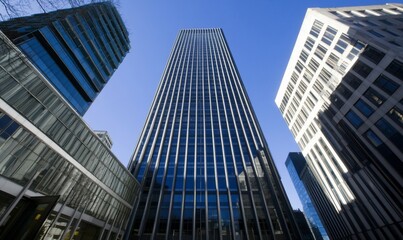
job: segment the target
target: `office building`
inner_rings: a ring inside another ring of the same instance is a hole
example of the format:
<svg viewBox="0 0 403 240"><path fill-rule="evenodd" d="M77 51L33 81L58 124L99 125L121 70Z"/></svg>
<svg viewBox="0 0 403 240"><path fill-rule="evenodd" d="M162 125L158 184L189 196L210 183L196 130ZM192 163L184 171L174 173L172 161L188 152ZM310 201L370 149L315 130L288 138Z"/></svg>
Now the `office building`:
<svg viewBox="0 0 403 240"><path fill-rule="evenodd" d="M116 8L109 2L91 4L76 8L60 10L48 13L12 19L8 21L0 22L0 29L24 54L60 93L80 115L84 114L108 81L130 48L129 44L128 33Z"/></svg>
<svg viewBox="0 0 403 240"><path fill-rule="evenodd" d="M301 239L306 240L315 240L318 238L314 237L311 227L309 225L305 215L302 211L298 209L299 210L294 210L294 217L299 228L301 235Z"/></svg>
<svg viewBox="0 0 403 240"><path fill-rule="evenodd" d="M403 33L402 29L403 9L402 3L359 7L308 9L276 98L276 103L290 129L318 183L337 212L341 216L348 231L338 239L354 238L359 239L402 239L402 188L402 163L403 91L402 87L403 75Z"/></svg>
<svg viewBox="0 0 403 240"><path fill-rule="evenodd" d="M310 177L309 173L307 173L308 167L302 153L290 152L285 163L290 176L302 204L303 210L306 217L314 235L317 240L329 240L328 235L324 227L312 201L310 195L314 195L315 197L319 197L314 193L309 194L305 186L307 182L306 178ZM321 198L326 198L326 195L321 195Z"/></svg>
<svg viewBox="0 0 403 240"><path fill-rule="evenodd" d="M61 91L56 89L43 71L37 68L39 60L28 57L21 50L21 45L17 46L4 34L0 32L0 239L118 239L123 237L131 210L138 198L139 184L129 171L122 165L109 149L109 145L103 142L86 124ZM94 4L83 9L89 9L110 6ZM49 17L57 16L57 13L50 13ZM40 19L47 19L45 13ZM23 22L18 23L23 27ZM74 9L68 11L74 13Z"/></svg>
<svg viewBox="0 0 403 240"><path fill-rule="evenodd" d="M168 61L132 160L129 166L130 170L140 182L142 191L138 208L133 214L132 239L300 239L290 206L260 127L221 29L191 29L180 31Z"/></svg>
<svg viewBox="0 0 403 240"><path fill-rule="evenodd" d="M101 141L102 142L110 149L112 148L113 144L113 143L110 136L109 137L109 133L107 131L95 130L94 133L98 136Z"/></svg>
<svg viewBox="0 0 403 240"><path fill-rule="evenodd" d="M315 177L308 164L301 172L301 180L309 196L312 201L313 206L318 214L319 218L326 230L329 239L346 239L349 234L350 234L348 225L345 223L342 215L338 214L338 211L334 208L332 203L326 194L323 190L319 182ZM313 233L316 233L315 229Z"/></svg>

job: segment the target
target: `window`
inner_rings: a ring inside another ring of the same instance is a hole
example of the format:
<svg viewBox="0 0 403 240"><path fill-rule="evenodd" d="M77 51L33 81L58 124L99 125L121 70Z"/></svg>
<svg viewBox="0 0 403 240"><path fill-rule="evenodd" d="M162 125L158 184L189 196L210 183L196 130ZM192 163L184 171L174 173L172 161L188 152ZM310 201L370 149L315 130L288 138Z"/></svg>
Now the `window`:
<svg viewBox="0 0 403 240"><path fill-rule="evenodd" d="M320 44L319 44L314 54L320 59L322 60L324 57L327 51L327 49Z"/></svg>
<svg viewBox="0 0 403 240"><path fill-rule="evenodd" d="M312 100L311 100L309 96L306 98L306 100L305 104L308 108L308 109L312 110L315 106L315 105Z"/></svg>
<svg viewBox="0 0 403 240"><path fill-rule="evenodd" d="M380 62L385 55L384 53L377 49L370 46L367 46L363 52L362 55L369 60L374 63L377 64Z"/></svg>
<svg viewBox="0 0 403 240"><path fill-rule="evenodd" d="M371 27L378 26L376 24L372 22L367 20L362 20L364 21L359 22L366 26L373 26Z"/></svg>
<svg viewBox="0 0 403 240"><path fill-rule="evenodd" d="M319 81L316 81L314 85L313 86L314 90L319 94L321 93L324 87Z"/></svg>
<svg viewBox="0 0 403 240"><path fill-rule="evenodd" d="M20 125L15 122L8 116L1 112L0 113L0 138L4 140L5 140L10 136L17 130ZM4 141L0 141L1 143Z"/></svg>
<svg viewBox="0 0 403 240"><path fill-rule="evenodd" d="M336 91L342 95L346 100L349 99L349 98L352 94L352 92L346 87L342 84L340 83L337 87L335 91Z"/></svg>
<svg viewBox="0 0 403 240"><path fill-rule="evenodd" d="M396 134L397 133L396 129L391 126L384 118L380 118L375 124L386 137L389 138Z"/></svg>
<svg viewBox="0 0 403 240"><path fill-rule="evenodd" d="M362 114L368 118L374 111L375 110L371 107L361 99L359 99L354 105Z"/></svg>
<svg viewBox="0 0 403 240"><path fill-rule="evenodd" d="M342 34L335 47L335 50L341 54L343 54L344 51L348 45L348 42L350 42L350 38L346 35L344 34Z"/></svg>
<svg viewBox="0 0 403 240"><path fill-rule="evenodd" d="M307 50L311 51L315 42L315 40L314 40L310 37L308 37L304 45L306 49L309 49Z"/></svg>
<svg viewBox="0 0 403 240"><path fill-rule="evenodd" d="M402 46L398 43L394 41L390 41L388 42L399 47L400 47Z"/></svg>
<svg viewBox="0 0 403 240"><path fill-rule="evenodd" d="M379 145L383 144L382 140L370 129L365 133L367 134L365 134L368 140L376 147L381 146Z"/></svg>
<svg viewBox="0 0 403 240"><path fill-rule="evenodd" d="M323 70L319 73L319 78L324 82L322 83L328 84L332 76L332 74L324 68L321 69ZM334 88L331 89L334 90Z"/></svg>
<svg viewBox="0 0 403 240"><path fill-rule="evenodd" d="M334 38L337 33L337 30L329 26L328 26L322 38L322 42L326 43L327 45L331 45L332 42Z"/></svg>
<svg viewBox="0 0 403 240"><path fill-rule="evenodd" d="M343 75L344 75L349 64L347 63L349 62L343 61L338 68L337 71Z"/></svg>
<svg viewBox="0 0 403 240"><path fill-rule="evenodd" d="M397 106L393 106L388 112L387 115L401 127L403 128L403 111L401 111Z"/></svg>
<svg viewBox="0 0 403 240"><path fill-rule="evenodd" d="M300 59L304 62L306 62L306 61L308 57L308 53L306 51L302 50L300 55Z"/></svg>
<svg viewBox="0 0 403 240"><path fill-rule="evenodd" d="M313 94L310 90L310 95L315 103L319 101L318 100L315 96L314 93Z"/></svg>
<svg viewBox="0 0 403 240"><path fill-rule="evenodd" d="M386 71L403 81L403 70L402 72L403 67L403 63L395 59L396 60L392 61L386 69Z"/></svg>
<svg viewBox="0 0 403 240"><path fill-rule="evenodd" d="M380 22L384 23L384 24L389 26L393 26L393 23L389 21L386 19L379 19Z"/></svg>
<svg viewBox="0 0 403 240"><path fill-rule="evenodd" d="M354 89L356 89L361 85L362 81L352 73L348 72L350 73L348 73L343 77L343 81L349 85Z"/></svg>
<svg viewBox="0 0 403 240"><path fill-rule="evenodd" d="M326 62L327 65L333 69L336 69L339 59L340 58L333 53L331 53L328 58Z"/></svg>
<svg viewBox="0 0 403 240"><path fill-rule="evenodd" d="M312 57L308 65L313 71L317 71L317 70L319 66L319 63L314 59Z"/></svg>
<svg viewBox="0 0 403 240"><path fill-rule="evenodd" d="M284 103L281 103L280 108L281 113L284 114L284 110L285 108Z"/></svg>
<svg viewBox="0 0 403 240"><path fill-rule="evenodd" d="M354 57L356 57L359 52L364 48L365 44L357 40L347 57L350 60L354 59Z"/></svg>
<svg viewBox="0 0 403 240"><path fill-rule="evenodd" d="M331 94L330 100L333 105L338 109L340 110L341 108L344 104L343 100L335 94L333 94L332 96Z"/></svg>
<svg viewBox="0 0 403 240"><path fill-rule="evenodd" d="M384 36L381 34L373 30L369 30L368 32L377 37L383 38Z"/></svg>
<svg viewBox="0 0 403 240"><path fill-rule="evenodd" d="M400 149L402 149L403 147L403 141L402 134L397 131L392 125L383 118L381 118L375 124L382 133L386 137Z"/></svg>
<svg viewBox="0 0 403 240"><path fill-rule="evenodd" d="M363 120L354 112L351 109L345 116L350 123L356 128L358 128L363 124Z"/></svg>
<svg viewBox="0 0 403 240"><path fill-rule="evenodd" d="M323 25L323 23L317 20L315 20L311 30L310 33L312 36L317 37L318 37L320 32Z"/></svg>
<svg viewBox="0 0 403 240"><path fill-rule="evenodd" d="M359 22L355 21L352 23L356 26L361 27L359 28L366 27L366 25L363 25L362 22Z"/></svg>
<svg viewBox="0 0 403 240"><path fill-rule="evenodd" d="M295 92L295 96L299 99L297 100L301 100L302 99L302 95L300 94L298 90Z"/></svg>
<svg viewBox="0 0 403 240"><path fill-rule="evenodd" d="M392 31L387 29L383 29L383 31L393 36L398 37L400 36L396 33Z"/></svg>
<svg viewBox="0 0 403 240"><path fill-rule="evenodd" d="M295 72L293 72L291 78L291 80L295 85L299 77L297 73Z"/></svg>
<svg viewBox="0 0 403 240"><path fill-rule="evenodd" d="M353 70L357 73L364 78L366 78L372 70L373 69L361 61L359 60L358 59L356 63L353 67Z"/></svg>
<svg viewBox="0 0 403 240"><path fill-rule="evenodd" d="M384 103L385 99L381 94L370 87L364 94L365 97L372 103L376 106L378 107Z"/></svg>
<svg viewBox="0 0 403 240"><path fill-rule="evenodd" d="M302 81L301 81L299 85L299 88L301 92L305 93L305 92L307 88L306 84Z"/></svg>
<svg viewBox="0 0 403 240"><path fill-rule="evenodd" d="M302 73L301 72L303 68L303 66L301 62L299 61L298 61L295 68L296 69L298 73Z"/></svg>
<svg viewBox="0 0 403 240"><path fill-rule="evenodd" d="M291 84L290 83L287 87L287 92L290 94L293 92L294 86Z"/></svg>
<svg viewBox="0 0 403 240"><path fill-rule="evenodd" d="M306 81L308 84L310 82L313 76L311 72L308 70L306 70L303 76L303 77Z"/></svg>
<svg viewBox="0 0 403 240"><path fill-rule="evenodd" d="M374 82L374 85L378 87L390 95L394 93L399 87L399 85L385 76L381 74Z"/></svg>

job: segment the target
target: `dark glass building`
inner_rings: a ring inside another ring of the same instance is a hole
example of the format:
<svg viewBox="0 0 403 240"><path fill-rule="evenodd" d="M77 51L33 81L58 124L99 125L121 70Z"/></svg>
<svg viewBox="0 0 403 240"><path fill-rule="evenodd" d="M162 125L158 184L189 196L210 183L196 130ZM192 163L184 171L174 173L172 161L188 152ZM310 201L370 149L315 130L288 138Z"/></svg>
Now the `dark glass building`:
<svg viewBox="0 0 403 240"><path fill-rule="evenodd" d="M14 19L0 23L0 29L28 58L81 116L85 113L98 94L103 88L130 48L129 44L128 33L116 8L111 3L105 2L87 5L77 8L60 10L53 12Z"/></svg>
<svg viewBox="0 0 403 240"><path fill-rule="evenodd" d="M308 223L308 222L305 215L302 211L298 209L299 210L294 210L294 216L298 226L303 240L319 240L323 238L317 238L317 237L313 235L313 233L312 229Z"/></svg>
<svg viewBox="0 0 403 240"><path fill-rule="evenodd" d="M305 215L312 230L317 240L324 239L329 240L327 233L314 206L310 197L305 187L304 179L306 178L307 173L306 173L308 166L305 159L301 153L290 152L285 163L290 176L296 190L301 201Z"/></svg>
<svg viewBox="0 0 403 240"><path fill-rule="evenodd" d="M133 239L301 239L293 217L293 212L287 198L265 140L221 29L191 29L180 31L154 99L138 144L129 167L131 171L141 184L142 192L137 210L133 212L133 230L131 234Z"/></svg>

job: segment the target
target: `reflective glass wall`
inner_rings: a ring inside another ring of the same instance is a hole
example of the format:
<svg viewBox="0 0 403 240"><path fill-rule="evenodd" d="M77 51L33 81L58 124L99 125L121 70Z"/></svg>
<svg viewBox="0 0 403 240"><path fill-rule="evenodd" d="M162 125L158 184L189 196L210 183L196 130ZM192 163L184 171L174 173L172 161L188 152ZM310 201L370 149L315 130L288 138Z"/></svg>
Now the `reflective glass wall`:
<svg viewBox="0 0 403 240"><path fill-rule="evenodd" d="M317 240L329 240L327 233L321 221L309 194L308 193L305 186L305 182L303 182L303 176L308 175L307 171L310 171L305 159L301 153L291 152L288 156L285 163L290 176L298 195L303 207L304 213L312 230ZM316 197L326 198L326 196L318 196Z"/></svg>
<svg viewBox="0 0 403 240"><path fill-rule="evenodd" d="M133 216L134 220L132 237L136 239L298 239L299 235L292 216L292 212L265 141L221 29L192 29L180 31L156 94L139 142L129 168L141 183L142 191L139 205Z"/></svg>
<svg viewBox="0 0 403 240"><path fill-rule="evenodd" d="M136 180L116 158L110 150L83 121L80 117L7 37L0 32L0 222L0 239L114 239L118 236L122 237L133 205L138 196L139 186ZM18 200L19 194L23 194L22 198ZM8 208L13 210L7 215Z"/></svg>
<svg viewBox="0 0 403 240"><path fill-rule="evenodd" d="M43 14L37 14L32 16L17 18L8 21L0 22L0 28L24 53L49 81L62 95L80 115L84 114L117 68L130 48L128 34L120 16L113 4L108 2L85 5L77 8L60 10Z"/></svg>

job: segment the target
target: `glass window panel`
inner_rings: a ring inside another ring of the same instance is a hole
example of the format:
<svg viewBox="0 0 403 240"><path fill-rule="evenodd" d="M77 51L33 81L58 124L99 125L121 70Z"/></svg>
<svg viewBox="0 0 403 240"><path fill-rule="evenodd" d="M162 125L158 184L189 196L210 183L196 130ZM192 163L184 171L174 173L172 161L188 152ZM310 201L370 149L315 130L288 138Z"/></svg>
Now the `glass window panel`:
<svg viewBox="0 0 403 240"><path fill-rule="evenodd" d="M403 128L403 111L396 106L394 106L388 111L387 115L401 127Z"/></svg>
<svg viewBox="0 0 403 240"><path fill-rule="evenodd" d="M373 69L366 64L359 60L358 59L355 65L354 65L352 69L357 73L364 78L366 78L372 70Z"/></svg>
<svg viewBox="0 0 403 240"><path fill-rule="evenodd" d="M374 112L374 109L371 107L361 99L359 99L355 104L354 106L365 116L368 117Z"/></svg>
<svg viewBox="0 0 403 240"><path fill-rule="evenodd" d="M345 116L350 123L356 128L358 128L363 124L363 120L354 112L350 110Z"/></svg>
<svg viewBox="0 0 403 240"><path fill-rule="evenodd" d="M402 82L403 80L403 63L395 59L395 60L392 61L386 69L386 71L390 73L401 80Z"/></svg>
<svg viewBox="0 0 403 240"><path fill-rule="evenodd" d="M315 20L310 32L311 35L315 37L318 37L320 32L323 25L323 23L317 20Z"/></svg>
<svg viewBox="0 0 403 240"><path fill-rule="evenodd" d="M363 52L362 55L372 62L376 64L378 64L382 59L385 55L384 53L377 49L373 47L369 46L367 46Z"/></svg>
<svg viewBox="0 0 403 240"><path fill-rule="evenodd" d="M362 81L352 73L350 72L348 73L343 77L343 81L350 85L353 89L356 89L361 85Z"/></svg>
<svg viewBox="0 0 403 240"><path fill-rule="evenodd" d="M379 106L383 104L385 100L385 98L380 93L376 91L372 88L370 87L364 94L365 97L372 103L377 106Z"/></svg>
<svg viewBox="0 0 403 240"><path fill-rule="evenodd" d="M377 147L381 145L382 144L383 144L382 140L370 129L366 132L366 136L375 147Z"/></svg>
<svg viewBox="0 0 403 240"><path fill-rule="evenodd" d="M387 76L381 74L374 82L374 86L375 85L381 89L385 92L391 95L392 94L399 88L399 85L390 79L386 77Z"/></svg>
<svg viewBox="0 0 403 240"><path fill-rule="evenodd" d="M320 59L322 60L324 57L327 51L327 50L328 49L323 46L319 44L314 54Z"/></svg>
<svg viewBox="0 0 403 240"><path fill-rule="evenodd" d="M345 87L342 83L338 85L335 91L336 91L342 95L346 100L350 98L349 97L353 94L352 93L346 86Z"/></svg>

